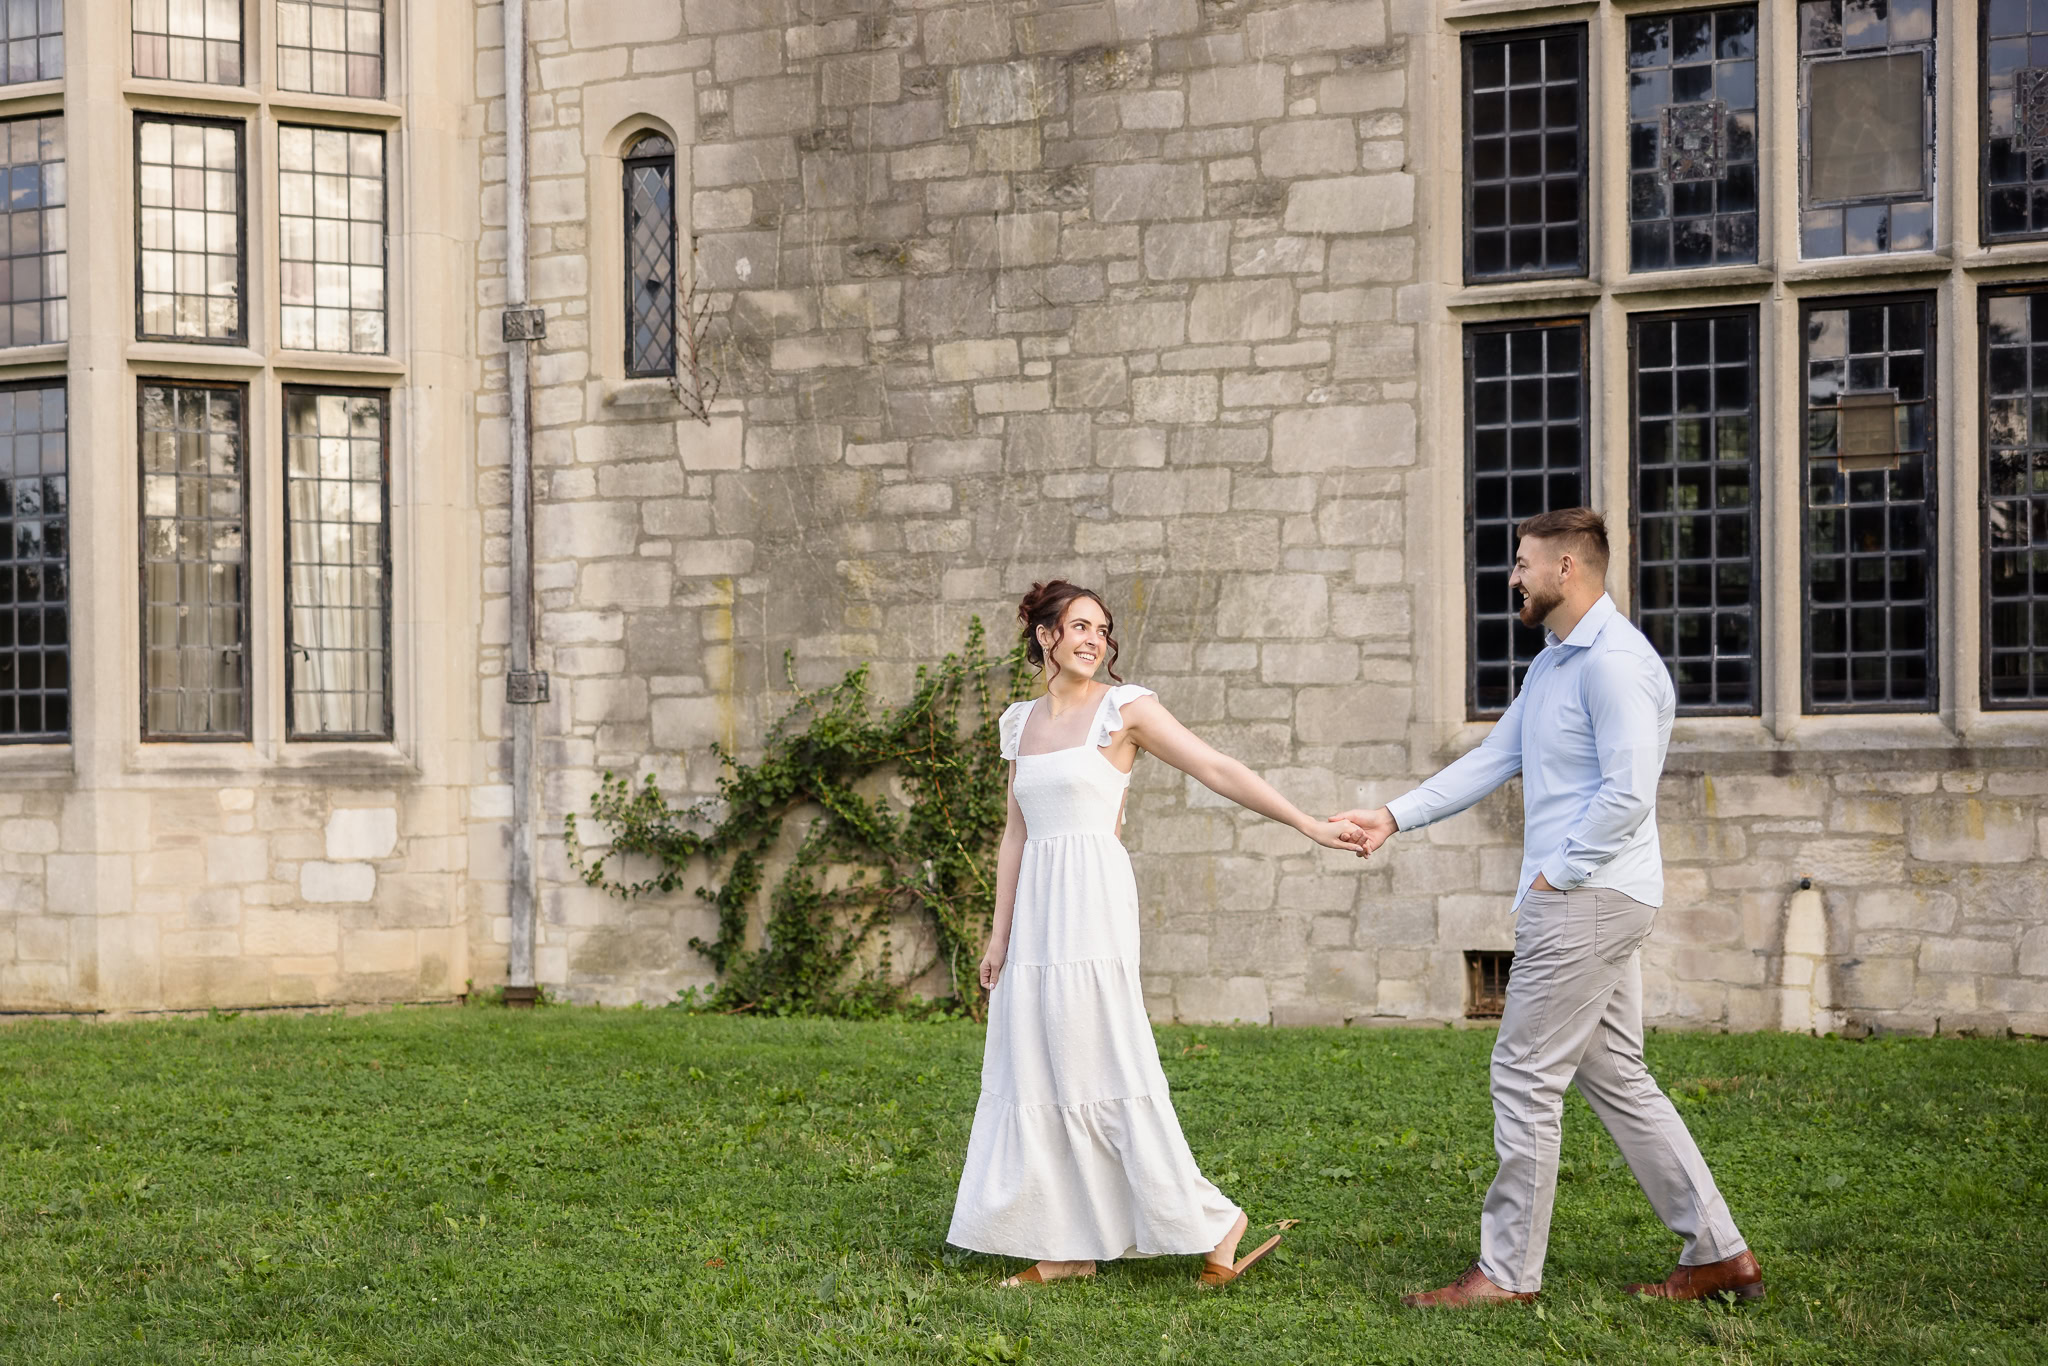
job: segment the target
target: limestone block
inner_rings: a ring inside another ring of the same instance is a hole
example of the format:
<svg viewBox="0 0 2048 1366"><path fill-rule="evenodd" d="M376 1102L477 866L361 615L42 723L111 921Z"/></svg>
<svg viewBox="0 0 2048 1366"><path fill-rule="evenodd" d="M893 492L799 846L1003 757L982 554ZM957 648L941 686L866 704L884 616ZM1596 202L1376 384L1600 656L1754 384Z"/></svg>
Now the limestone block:
<svg viewBox="0 0 2048 1366"><path fill-rule="evenodd" d="M1041 411L1052 407L1050 380L1017 380L992 382L976 385L973 392L975 411L980 414L999 414Z"/></svg>
<svg viewBox="0 0 2048 1366"><path fill-rule="evenodd" d="M1262 647L1261 678L1268 683L1291 684L1334 684L1350 682L1359 675L1358 647L1347 642L1270 643Z"/></svg>
<svg viewBox="0 0 2048 1366"><path fill-rule="evenodd" d="M1225 581L1214 615L1215 632L1223 637L1306 639L1323 635L1329 627L1329 596L1327 580L1321 575L1289 574L1235 576Z"/></svg>
<svg viewBox="0 0 2048 1366"><path fill-rule="evenodd" d="M658 697L650 702L651 738L655 748L670 751L702 750L715 741L730 742L740 725L739 707L730 699L719 697Z"/></svg>
<svg viewBox="0 0 2048 1366"><path fill-rule="evenodd" d="M1125 362L1119 357L1062 359L1054 363L1053 388L1055 406L1063 408L1098 409L1123 407L1128 401L1128 374ZM1112 452L1108 438L1110 433L1103 433L1097 443L1097 457L1104 464L1133 463L1161 464L1164 460L1163 435L1150 429L1121 429L1143 433L1157 448L1157 458L1148 461L1113 458L1130 456L1137 452L1128 445L1120 445Z"/></svg>
<svg viewBox="0 0 2048 1366"><path fill-rule="evenodd" d="M59 828L55 821L40 819L16 819L0 822L0 850L16 854L38 854L54 852L60 847Z"/></svg>
<svg viewBox="0 0 2048 1366"><path fill-rule="evenodd" d="M753 32L722 35L713 44L713 73L717 82L726 86L739 81L775 75L783 69L782 35L779 29L765 29ZM606 4L605 9L629 8ZM587 0L595 7L603 0Z"/></svg>
<svg viewBox="0 0 2048 1366"><path fill-rule="evenodd" d="M1675 952L1672 961L1674 975L1683 979L1720 982L1735 986L1762 986L1766 980L1766 960L1762 953L1744 949L1714 949L1698 947L1684 947Z"/></svg>
<svg viewBox="0 0 2048 1366"><path fill-rule="evenodd" d="M269 870L269 844L265 837L258 835L216 836L205 841L206 876L208 881L218 884L256 883L267 879Z"/></svg>
<svg viewBox="0 0 2048 1366"><path fill-rule="evenodd" d="M1714 817L1775 816L1822 816L1829 800L1825 778L1798 776L1778 777L1762 775L1723 775L1702 777L1705 812Z"/></svg>
<svg viewBox="0 0 2048 1366"><path fill-rule="evenodd" d="M1440 897L1437 902L1441 944L1456 950L1513 950L1515 917L1511 897L1496 895L1472 895L1460 894Z"/></svg>
<svg viewBox="0 0 2048 1366"><path fill-rule="evenodd" d="M1211 67L1190 72L1187 87L1187 119L1193 125L1238 124L1282 117L1286 110L1286 68L1279 64L1254 63L1245 65Z"/></svg>
<svg viewBox="0 0 2048 1366"><path fill-rule="evenodd" d="M1246 19L1246 47L1253 57L1286 56L1379 46L1386 42L1386 25L1382 5L1354 0L1311 0L1278 8L1253 11Z"/></svg>
<svg viewBox="0 0 2048 1366"><path fill-rule="evenodd" d="M1835 1004L1839 1007L1854 1009L1895 1009L1905 1006L1913 997L1914 967L1912 959L1866 957L1838 964L1835 969Z"/></svg>
<svg viewBox="0 0 2048 1366"><path fill-rule="evenodd" d="M1380 174L1297 181L1289 186L1283 222L1288 232L1345 234L1356 233L1382 233L1410 225L1414 214L1414 177L1405 173Z"/></svg>
<svg viewBox="0 0 2048 1366"><path fill-rule="evenodd" d="M1918 969L1923 973L2007 974L2015 970L2015 946L2008 940L1941 937L1922 940L1918 957Z"/></svg>
<svg viewBox="0 0 2048 1366"><path fill-rule="evenodd" d="M329 817L325 829L325 852L328 859L338 861L353 861L377 859L390 856L396 848L398 834L397 811L388 807L336 809Z"/></svg>
<svg viewBox="0 0 2048 1366"><path fill-rule="evenodd" d="M1134 822L1132 829L1133 843L1148 853L1171 854L1208 853L1230 850L1235 844L1233 827L1229 817L1213 812L1147 816L1140 827Z"/></svg>
<svg viewBox="0 0 2048 1366"><path fill-rule="evenodd" d="M1406 638L1412 633L1413 623L1410 595L1404 588L1362 593L1346 593L1335 596L1332 603L1331 628L1335 634L1348 638Z"/></svg>
<svg viewBox="0 0 2048 1366"><path fill-rule="evenodd" d="M1105 354L1121 356L1182 344L1186 339L1186 305L1174 300L1148 300L1077 307L1071 340L1077 355Z"/></svg>
<svg viewBox="0 0 2048 1366"><path fill-rule="evenodd" d="M1356 874L1292 874L1280 880L1277 903L1281 911L1297 914L1351 912L1360 899L1361 880ZM1343 936L1331 942L1349 943L1351 921L1347 915L1335 917L1335 923L1343 927ZM1297 797L1299 788L1289 786L1282 789ZM1313 808L1310 814L1325 815L1330 813Z"/></svg>
<svg viewBox="0 0 2048 1366"><path fill-rule="evenodd" d="M587 564L582 568L578 599L582 605L593 607L666 607L672 596L673 572L666 563L643 560L611 560Z"/></svg>
<svg viewBox="0 0 2048 1366"><path fill-rule="evenodd" d="M1074 528L1074 550L1080 554L1134 554L1141 551L1158 550L1164 546L1164 523L1153 521L1117 520L1105 522L1079 521Z"/></svg>
<svg viewBox="0 0 2048 1366"><path fill-rule="evenodd" d="M241 952L256 956L334 954L339 950L340 928L338 913L300 909L278 910L252 908L244 915L241 938Z"/></svg>
<svg viewBox="0 0 2048 1366"><path fill-rule="evenodd" d="M1214 375L1176 375L1138 378L1129 382L1133 419L1140 422L1197 424L1214 421L1219 414L1218 381Z"/></svg>
<svg viewBox="0 0 2048 1366"><path fill-rule="evenodd" d="M300 865L300 893L306 901L314 903L366 903L373 899L376 886L376 871L372 865L365 863L345 863L313 860Z"/></svg>
<svg viewBox="0 0 2048 1366"><path fill-rule="evenodd" d="M364 929L347 931L342 936L341 953L343 972L352 975L411 973L418 970L418 933L409 929Z"/></svg>
<svg viewBox="0 0 2048 1366"><path fill-rule="evenodd" d="M1156 224L1144 229L1143 259L1147 278L1160 280L1215 277L1228 273L1231 227L1228 222L1187 223Z"/></svg>
<svg viewBox="0 0 2048 1366"><path fill-rule="evenodd" d="M786 136L711 144L701 144L691 148L693 184L698 190L727 186L756 186L793 178L797 173L797 157L794 141Z"/></svg>
<svg viewBox="0 0 2048 1366"><path fill-rule="evenodd" d="M1979 864L2021 862L2030 858L2034 844L2035 807L2031 804L1971 796L1964 799L1929 799L1911 803L1907 817L1907 845L1913 857L1923 861Z"/></svg>
<svg viewBox="0 0 2048 1366"><path fill-rule="evenodd" d="M1144 972L1165 974L1200 974L1210 971L1210 957L1208 935L1173 932L1143 935L1141 946Z"/></svg>
<svg viewBox="0 0 2048 1366"><path fill-rule="evenodd" d="M905 287L903 329L907 336L937 338L987 335L994 315L992 280L984 273L913 279ZM898 430L897 435L911 434Z"/></svg>
<svg viewBox="0 0 2048 1366"><path fill-rule="evenodd" d="M971 6L930 11L921 21L926 62L941 67L991 62L1010 55L1011 47L1011 29L1008 23L992 22L986 11Z"/></svg>
<svg viewBox="0 0 2048 1366"><path fill-rule="evenodd" d="M838 464L844 449L842 428L834 425L812 423L788 426L754 425L745 434L745 464L753 469L773 469ZM584 551L584 557L590 557L602 552Z"/></svg>
<svg viewBox="0 0 2048 1366"><path fill-rule="evenodd" d="M1186 100L1182 92L1173 89L1124 92L1117 101L1122 127L1133 130L1168 130L1180 127L1186 122Z"/></svg>
<svg viewBox="0 0 2048 1366"><path fill-rule="evenodd" d="M1229 504L1229 471L1220 469L1163 471L1143 470L1121 472L1113 477L1111 488L1111 507L1119 516L1162 517L1226 511Z"/></svg>
<svg viewBox="0 0 2048 1366"><path fill-rule="evenodd" d="M1279 567L1278 523L1272 518L1234 516L1176 521L1168 525L1169 559L1175 571L1271 571Z"/></svg>
<svg viewBox="0 0 2048 1366"><path fill-rule="evenodd" d="M1135 162L1097 167L1092 174L1091 201L1094 220L1103 223L1202 217L1205 207L1203 171L1199 164Z"/></svg>
<svg viewBox="0 0 2048 1366"><path fill-rule="evenodd" d="M948 87L947 118L952 127L983 124L1006 124L1028 122L1054 113L1064 107L1065 87L1056 70L1032 60L961 67L947 73Z"/></svg>
<svg viewBox="0 0 2048 1366"><path fill-rule="evenodd" d="M1830 829L1853 833L1896 835L1904 833L1903 808L1899 799L1887 797L1846 797L1834 799L1829 808L1828 823Z"/></svg>
<svg viewBox="0 0 2048 1366"><path fill-rule="evenodd" d="M858 53L827 58L820 63L822 99L825 105L832 106L891 103L900 98L902 91L900 57L894 50Z"/></svg>
<svg viewBox="0 0 2048 1366"><path fill-rule="evenodd" d="M1232 274L1242 276L1278 274L1314 274L1323 270L1325 259L1325 240L1318 237L1294 236L1237 239L1232 246L1230 268ZM1274 356L1272 348L1262 348L1260 365L1301 363Z"/></svg>
<svg viewBox="0 0 2048 1366"><path fill-rule="evenodd" d="M1341 72L1324 77L1318 84L1318 108L1324 114L1355 114L1402 107L1406 97L1405 72L1399 68L1381 70L1359 69Z"/></svg>
<svg viewBox="0 0 2048 1366"><path fill-rule="evenodd" d="M1350 745L1375 740L1405 740L1412 707L1412 690L1404 687L1364 684L1343 687L1304 687L1296 694L1295 723L1297 739L1306 744Z"/></svg>
<svg viewBox="0 0 2048 1366"><path fill-rule="evenodd" d="M1824 885L1852 886L1878 883L1895 884L1904 879L1903 851L1898 840L1837 837L1806 842L1799 847L1794 859L1802 876L1809 876Z"/></svg>
<svg viewBox="0 0 2048 1366"><path fill-rule="evenodd" d="M1317 408L1285 411L1275 415L1273 468L1276 473L1313 473L1328 470L1403 466L1415 463L1416 425L1414 409L1406 404L1345 405L1335 404Z"/></svg>
<svg viewBox="0 0 2048 1366"><path fill-rule="evenodd" d="M632 501L584 501L571 503L539 502L534 509L535 553L539 560L571 560L632 554L639 540L639 510Z"/></svg>
<svg viewBox="0 0 2048 1366"><path fill-rule="evenodd" d="M1272 860L1261 858L1225 857L1216 860L1216 870L1214 907L1220 911L1261 913L1249 921L1263 931L1280 932L1280 918L1273 916L1275 888L1278 878L1278 867Z"/></svg>
<svg viewBox="0 0 2048 1366"><path fill-rule="evenodd" d="M577 680L573 686L573 717L578 724L589 725L598 723L642 720L648 716L648 688L644 678L590 678Z"/></svg>
<svg viewBox="0 0 2048 1366"><path fill-rule="evenodd" d="M1283 279L1262 279L1198 285L1190 305L1188 317L1188 339L1196 343L1269 339L1287 336L1294 328L1295 293L1291 284Z"/></svg>
<svg viewBox="0 0 2048 1366"><path fill-rule="evenodd" d="M1260 130L1258 142L1259 167L1265 176L1276 179L1339 175L1358 170L1359 144L1355 120L1346 119L1295 119Z"/></svg>
<svg viewBox="0 0 2048 1366"><path fill-rule="evenodd" d="M2032 977L2048 977L2048 927L2037 927L2026 932L2020 941L2017 969L2021 974Z"/></svg>
<svg viewBox="0 0 2048 1366"><path fill-rule="evenodd" d="M1002 467L1002 445L989 437L954 441L921 441L910 444L910 467L912 476L923 479L952 479L996 472Z"/></svg>
<svg viewBox="0 0 2048 1366"><path fill-rule="evenodd" d="M949 381L965 381L1011 376L1021 372L1016 341L1012 338L963 340L939 343L933 347L933 367L938 379Z"/></svg>
<svg viewBox="0 0 2048 1366"><path fill-rule="evenodd" d="M1411 279L1415 272L1415 242L1411 236L1391 237L1374 236L1341 240L1331 243L1328 262L1330 284L1341 285L1378 281L1402 281Z"/></svg>
<svg viewBox="0 0 2048 1366"><path fill-rule="evenodd" d="M1176 981L1174 995L1176 1019L1195 1024L1236 1022L1262 1024L1270 1023L1271 1011L1266 980L1258 977L1238 976L1234 977L1190 977Z"/></svg>
<svg viewBox="0 0 2048 1366"><path fill-rule="evenodd" d="M1234 465L1258 465L1266 459L1268 436L1264 426L1223 427L1208 425L1183 428L1175 432L1172 439L1173 465L1229 464Z"/></svg>
<svg viewBox="0 0 2048 1366"><path fill-rule="evenodd" d="M1011 469L1036 471L1084 468L1092 464L1093 417L1086 413L1037 413L1017 415L1008 419L1005 444L1005 456Z"/></svg>

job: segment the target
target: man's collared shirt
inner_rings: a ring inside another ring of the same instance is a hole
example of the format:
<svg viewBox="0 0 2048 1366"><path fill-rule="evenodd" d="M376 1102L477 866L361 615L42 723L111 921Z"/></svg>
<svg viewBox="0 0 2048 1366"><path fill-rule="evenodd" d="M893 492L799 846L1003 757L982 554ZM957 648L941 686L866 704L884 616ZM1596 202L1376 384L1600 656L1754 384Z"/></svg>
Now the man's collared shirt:
<svg viewBox="0 0 2048 1366"><path fill-rule="evenodd" d="M1539 871L1558 891L1586 885L1613 889L1653 906L1662 904L1663 880L1654 802L1675 715L1675 697L1666 667L1647 641L1604 593L1562 642L1546 629L1547 646L1531 664L1520 692L1484 742L1419 787L1388 804L1400 830L1416 829L1467 809L1518 772L1524 776L1525 845L1515 904L1517 910Z"/></svg>

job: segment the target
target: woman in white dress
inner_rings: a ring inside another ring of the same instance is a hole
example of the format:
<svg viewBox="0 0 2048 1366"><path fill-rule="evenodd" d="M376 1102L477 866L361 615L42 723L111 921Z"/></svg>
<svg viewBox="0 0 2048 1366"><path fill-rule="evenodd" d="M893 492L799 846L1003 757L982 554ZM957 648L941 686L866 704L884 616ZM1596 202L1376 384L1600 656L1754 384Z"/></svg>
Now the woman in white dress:
<svg viewBox="0 0 2048 1366"><path fill-rule="evenodd" d="M1049 674L1045 696L1011 706L1000 719L1002 754L1013 761L1007 824L1000 848L994 923L979 979L991 992L981 1091L948 1241L976 1251L1038 1259L1004 1286L1092 1275L1099 1259L1202 1253L1204 1284L1227 1284L1279 1242L1276 1236L1240 1261L1235 1253L1248 1225L1247 1216L1200 1174L1177 1122L1141 995L1136 881L1118 834L1130 772L1142 748L1255 812L1293 827L1324 847L1357 854L1356 826L1311 819L1241 763L1214 750L1178 723L1148 688L1097 682L1099 668L1116 678L1112 617L1098 595L1062 581L1036 585L1020 606L1028 660Z"/></svg>

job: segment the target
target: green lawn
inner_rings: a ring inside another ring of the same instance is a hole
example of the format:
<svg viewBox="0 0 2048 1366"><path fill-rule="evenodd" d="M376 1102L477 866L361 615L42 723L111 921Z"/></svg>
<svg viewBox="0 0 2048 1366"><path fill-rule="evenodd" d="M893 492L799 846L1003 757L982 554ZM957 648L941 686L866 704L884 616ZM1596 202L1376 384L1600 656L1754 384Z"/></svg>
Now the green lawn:
<svg viewBox="0 0 2048 1366"><path fill-rule="evenodd" d="M1632 1303L1618 1293L1625 1279L1662 1276L1676 1251L1588 1110L1574 1096L1543 1307L1427 1319L1398 1307L1398 1294L1448 1278L1472 1257L1480 1196L1492 1169L1485 1032L1165 1029L1158 1036L1195 1155L1258 1224L1298 1218L1281 1253L1229 1291L1198 1293L1193 1258L1112 1264L1097 1281L1015 1293L991 1288L1006 1266L942 1243L977 1086L981 1032L968 1024L784 1022L558 1008L520 1014L484 1009L0 1028L0 1363L383 1362L1373 1363L1510 1361L1936 1363L2048 1361L2048 1049L2030 1042L1655 1035L1650 1061L1687 1116L1765 1269L1772 1295L1759 1310Z"/></svg>

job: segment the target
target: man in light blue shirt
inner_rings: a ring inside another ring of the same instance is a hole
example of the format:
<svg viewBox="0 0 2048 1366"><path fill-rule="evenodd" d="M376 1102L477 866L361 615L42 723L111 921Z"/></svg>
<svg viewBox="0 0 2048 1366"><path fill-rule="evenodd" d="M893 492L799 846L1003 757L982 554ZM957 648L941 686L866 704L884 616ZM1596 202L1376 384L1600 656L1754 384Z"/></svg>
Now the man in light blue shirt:
<svg viewBox="0 0 2048 1366"><path fill-rule="evenodd" d="M1546 628L1547 646L1532 663L1519 694L1482 744L1417 788L1376 811L1341 815L1364 829L1367 854L1397 831L1421 827L1464 811L1518 773L1523 777L1525 847L1517 889L1515 953L1491 1073L1499 1167L1482 1209L1480 1257L1455 1283L1403 1300L1430 1309L1534 1297L1541 1284L1558 1166L1564 1090L1575 1083L1614 1138L1659 1217L1684 1240L1677 1269L1666 1281L1628 1286L1634 1293L1685 1300L1723 1293L1761 1298L1762 1277L1683 1122L1644 1064L1639 950L1664 894L1654 803L1675 713L1673 690L1663 661L1604 591L1609 544L1603 519L1589 508L1544 513L1521 524L1511 588L1522 593L1521 621Z"/></svg>

